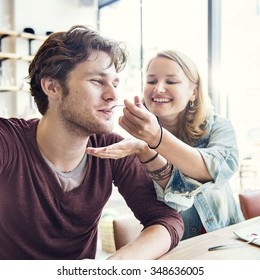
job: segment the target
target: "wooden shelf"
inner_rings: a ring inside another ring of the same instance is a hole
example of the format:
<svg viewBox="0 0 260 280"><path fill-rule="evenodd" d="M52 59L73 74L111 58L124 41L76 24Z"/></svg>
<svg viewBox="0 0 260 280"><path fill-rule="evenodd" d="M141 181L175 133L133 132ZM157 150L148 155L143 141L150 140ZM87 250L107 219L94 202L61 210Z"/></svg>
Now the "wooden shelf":
<svg viewBox="0 0 260 280"><path fill-rule="evenodd" d="M24 32L20 33L13 30L0 30L0 68L2 65L2 61L9 59L18 60L22 60L30 62L32 61L34 57L31 53L31 44L33 40L39 40L43 41L44 40L49 36L45 35L38 35L26 32ZM29 46L28 55L24 55L11 52L2 52L1 49L1 45L2 39L6 38L6 37L10 36L22 38L28 40ZM7 85L0 85L0 92L13 92L22 91L29 92L29 90L27 87L14 85L11 86Z"/></svg>
<svg viewBox="0 0 260 280"><path fill-rule="evenodd" d="M3 85L1 86L0 84L0 90L1 92L8 91L18 91L22 89L18 86L14 86L16 85L12 86L7 86Z"/></svg>
<svg viewBox="0 0 260 280"><path fill-rule="evenodd" d="M29 86L25 86L11 85L12 86L4 85L0 85L0 92L15 92L19 91L26 92L30 92L30 90Z"/></svg>
<svg viewBox="0 0 260 280"><path fill-rule="evenodd" d="M19 58L22 60L24 60L30 62L33 60L34 56L30 55L24 55Z"/></svg>
<svg viewBox="0 0 260 280"><path fill-rule="evenodd" d="M19 34L19 37L26 39L35 40L44 40L49 36L41 35L37 35L29 33L23 32Z"/></svg>
<svg viewBox="0 0 260 280"><path fill-rule="evenodd" d="M30 55L19 55L14 53L4 52L0 52L0 61L3 60L7 59L22 60L30 62L33 60L34 56Z"/></svg>
<svg viewBox="0 0 260 280"><path fill-rule="evenodd" d="M0 52L0 60L9 59L20 59L21 57L22 56L15 53L5 52Z"/></svg>
<svg viewBox="0 0 260 280"><path fill-rule="evenodd" d="M11 36L17 36L20 34L18 32L11 30L0 30L0 37Z"/></svg>
<svg viewBox="0 0 260 280"><path fill-rule="evenodd" d="M36 40L44 40L49 36L43 35L39 35L26 32L19 33L19 32L11 30L0 30L0 37L13 36L20 37L25 39Z"/></svg>

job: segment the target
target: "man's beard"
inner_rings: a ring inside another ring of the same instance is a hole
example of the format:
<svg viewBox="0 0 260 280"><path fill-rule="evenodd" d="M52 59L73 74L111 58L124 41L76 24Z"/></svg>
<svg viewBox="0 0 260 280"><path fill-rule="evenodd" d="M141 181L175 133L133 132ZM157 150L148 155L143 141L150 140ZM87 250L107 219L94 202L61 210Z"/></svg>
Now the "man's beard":
<svg viewBox="0 0 260 280"><path fill-rule="evenodd" d="M65 97L60 105L59 111L60 115L60 119L61 119L65 127L69 132L81 137L87 137L93 134L108 134L113 131L114 125L113 119L107 120L101 120L97 117L91 114L91 108L85 107L86 108L80 107L80 111L76 106L67 105L69 101Z"/></svg>
<svg viewBox="0 0 260 280"><path fill-rule="evenodd" d="M104 122L102 123L97 119L93 119L93 116L87 116L87 113L84 117L74 112L63 110L60 111L60 112L64 125L69 132L81 137L87 137L94 134L108 134L112 132L114 127L112 120L111 120L105 124Z"/></svg>

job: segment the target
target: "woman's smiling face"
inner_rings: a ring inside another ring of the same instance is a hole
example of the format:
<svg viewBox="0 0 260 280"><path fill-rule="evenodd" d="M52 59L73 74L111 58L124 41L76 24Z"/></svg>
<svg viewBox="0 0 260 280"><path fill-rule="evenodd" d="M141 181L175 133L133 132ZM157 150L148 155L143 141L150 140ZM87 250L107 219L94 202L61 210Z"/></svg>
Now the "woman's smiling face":
<svg viewBox="0 0 260 280"><path fill-rule="evenodd" d="M152 59L148 67L147 71L146 82L144 90L144 97L145 103L148 109L152 112L159 117L168 116L172 115L175 119L181 112L183 112L187 105L190 100L194 101L196 98L196 85L191 82L187 77L181 68L178 63L168 58L162 57L157 57Z"/></svg>

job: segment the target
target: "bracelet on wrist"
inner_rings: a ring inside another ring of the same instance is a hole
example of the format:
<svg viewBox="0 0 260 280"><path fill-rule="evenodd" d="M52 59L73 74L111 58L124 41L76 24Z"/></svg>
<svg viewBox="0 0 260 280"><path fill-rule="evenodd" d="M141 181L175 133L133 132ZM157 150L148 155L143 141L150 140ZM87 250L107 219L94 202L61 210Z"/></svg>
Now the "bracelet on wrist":
<svg viewBox="0 0 260 280"><path fill-rule="evenodd" d="M161 181L169 178L170 176L171 178L171 173L169 173L163 176L152 176L150 175L151 178L156 181Z"/></svg>
<svg viewBox="0 0 260 280"><path fill-rule="evenodd" d="M154 156L146 161L140 161L142 164L146 164L150 162L151 162L156 159L159 154L157 152Z"/></svg>
<svg viewBox="0 0 260 280"><path fill-rule="evenodd" d="M160 123L159 124L159 120L158 122L160 127L160 136L159 141L157 145L153 147L148 144L148 147L151 149L157 149L160 145L162 141L163 133L163 129Z"/></svg>
<svg viewBox="0 0 260 280"><path fill-rule="evenodd" d="M152 179L156 180L163 180L171 176L173 168L173 166L168 160L167 163L161 168L157 170L152 171L146 170L146 171Z"/></svg>

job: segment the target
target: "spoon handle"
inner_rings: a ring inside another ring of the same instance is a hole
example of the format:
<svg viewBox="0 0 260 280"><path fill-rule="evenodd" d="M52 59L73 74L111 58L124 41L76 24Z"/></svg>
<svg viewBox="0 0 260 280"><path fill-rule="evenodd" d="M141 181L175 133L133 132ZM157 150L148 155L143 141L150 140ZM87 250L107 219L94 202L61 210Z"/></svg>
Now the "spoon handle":
<svg viewBox="0 0 260 280"><path fill-rule="evenodd" d="M119 105L115 105L110 108L110 109L114 109L115 107L126 106L123 104L117 104Z"/></svg>

